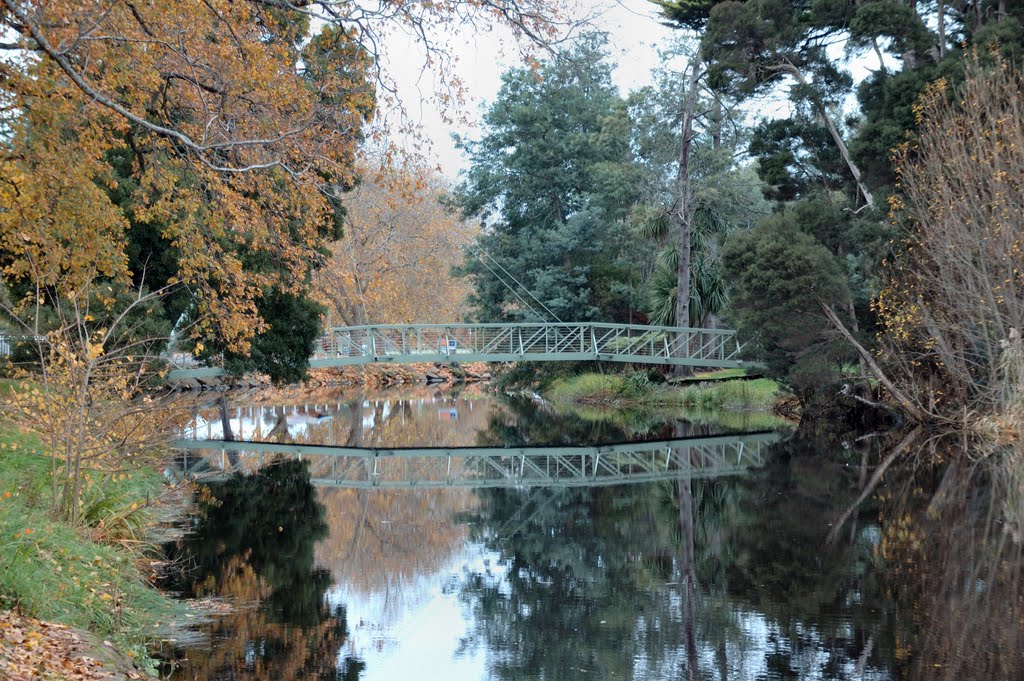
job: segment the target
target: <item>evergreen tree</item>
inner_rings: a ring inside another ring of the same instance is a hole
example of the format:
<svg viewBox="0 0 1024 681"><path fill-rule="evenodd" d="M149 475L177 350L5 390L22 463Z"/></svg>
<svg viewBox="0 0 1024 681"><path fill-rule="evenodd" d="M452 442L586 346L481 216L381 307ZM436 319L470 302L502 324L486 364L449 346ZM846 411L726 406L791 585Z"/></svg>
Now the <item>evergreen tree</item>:
<svg viewBox="0 0 1024 681"><path fill-rule="evenodd" d="M606 57L603 37L589 36L535 70L524 68L507 71L497 98L484 117L484 133L480 141L459 143L470 157L471 167L457 191L457 203L467 216L476 216L483 222L484 233L470 250L461 272L471 277L476 289L471 299L481 320L625 320L635 301L629 280L630 245L622 226L630 206L635 202L638 172L631 162L627 110L611 81L611 66Z"/></svg>
<svg viewBox="0 0 1024 681"><path fill-rule="evenodd" d="M723 252L724 267L733 274L732 305L733 317L747 338L746 352L749 357L765 364L769 374L787 383L804 403L815 397L836 378L843 363L853 361L851 349L836 341L820 312L819 301L842 306L850 297L844 263L816 238L798 228L796 210L788 209L762 222L754 231L736 234L727 244Z"/></svg>

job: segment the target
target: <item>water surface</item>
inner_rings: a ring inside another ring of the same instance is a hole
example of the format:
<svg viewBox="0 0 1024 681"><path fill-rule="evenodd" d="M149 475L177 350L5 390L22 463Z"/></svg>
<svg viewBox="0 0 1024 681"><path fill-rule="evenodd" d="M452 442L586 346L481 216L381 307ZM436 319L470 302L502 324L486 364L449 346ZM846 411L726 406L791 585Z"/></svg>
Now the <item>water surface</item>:
<svg viewBox="0 0 1024 681"><path fill-rule="evenodd" d="M594 487L547 484L528 487L400 489L315 487L317 461L267 463L267 456L207 454L201 467L217 477L201 499L195 532L174 549L192 568L178 587L187 595L225 599L232 611L198 628L206 642L178 651L177 679L1021 679L1020 495L987 465L935 464L934 442L918 455L913 443L874 480L901 436L861 438L787 432L753 464L701 476L679 474L652 482ZM568 446L713 436L766 426L750 416L635 414L561 414L536 401L504 401L479 391L452 392L421 389L371 395L326 392L268 404L231 404L227 412L234 437L363 447ZM213 408L196 415L192 426L201 437L221 435L220 411Z"/></svg>

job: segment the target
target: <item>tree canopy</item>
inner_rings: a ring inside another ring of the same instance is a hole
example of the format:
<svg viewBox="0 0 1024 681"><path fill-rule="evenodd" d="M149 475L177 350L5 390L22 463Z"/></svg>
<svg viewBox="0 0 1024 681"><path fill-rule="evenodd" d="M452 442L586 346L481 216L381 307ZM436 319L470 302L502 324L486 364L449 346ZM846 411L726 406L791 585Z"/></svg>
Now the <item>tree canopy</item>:
<svg viewBox="0 0 1024 681"><path fill-rule="evenodd" d="M413 27L435 57L450 54L437 36L448 22L502 22L525 40L543 41L553 36L561 18L547 0L523 0L512 3L393 3L375 8L328 0L292 4L250 0L179 0L153 4L121 0L101 5L73 0L40 3L5 0L0 8L3 114L0 261L16 315L36 325L30 308L51 304L56 292L77 292L96 281L168 293L168 317L196 348L243 357L255 352L247 368L267 368L282 355L253 346L255 337L268 333L302 338L284 362L302 371L315 324L296 326L295 315L320 316L310 301L311 274L328 259L327 243L342 237L343 193L357 182L356 153L382 94L389 94L389 80L379 69L377 49L383 31L400 26Z"/></svg>
<svg viewBox="0 0 1024 681"><path fill-rule="evenodd" d="M466 215L480 218L484 229L462 269L474 281L475 291L471 299L481 319L620 319L629 316L629 277L615 253L626 254L625 235L620 226L636 196L635 169L631 162L627 109L611 81L611 68L600 37L591 36L534 69L514 69L504 74L499 94L484 117L484 132L480 140L461 142L472 164L457 192L457 202Z"/></svg>

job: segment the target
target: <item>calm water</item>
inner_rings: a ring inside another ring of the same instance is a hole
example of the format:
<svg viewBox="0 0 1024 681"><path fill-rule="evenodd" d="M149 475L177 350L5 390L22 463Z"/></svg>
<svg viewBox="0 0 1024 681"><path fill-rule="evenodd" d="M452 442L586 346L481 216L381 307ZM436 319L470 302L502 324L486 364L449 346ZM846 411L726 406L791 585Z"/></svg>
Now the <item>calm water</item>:
<svg viewBox="0 0 1024 681"><path fill-rule="evenodd" d="M318 486L326 477L318 457L261 467L267 456L216 453L189 464L218 478L200 500L194 533L171 549L191 568L178 588L186 596L216 599L230 611L199 627L195 644L177 651L176 679L467 679L1024 679L1020 481L960 459L951 445L913 440L883 469L901 438L783 432L778 442L732 466L735 448L694 470L645 483L570 487L563 478L529 487L375 489ZM456 393L417 389L371 396L324 392L269 404L231 403L227 412L235 438L364 447L552 446L711 436L766 428L765 418L691 413L689 422L657 414L559 414L535 402L505 402L476 391ZM200 437L221 437L220 412L198 412L191 428ZM382 470L382 479L397 481L408 469Z"/></svg>

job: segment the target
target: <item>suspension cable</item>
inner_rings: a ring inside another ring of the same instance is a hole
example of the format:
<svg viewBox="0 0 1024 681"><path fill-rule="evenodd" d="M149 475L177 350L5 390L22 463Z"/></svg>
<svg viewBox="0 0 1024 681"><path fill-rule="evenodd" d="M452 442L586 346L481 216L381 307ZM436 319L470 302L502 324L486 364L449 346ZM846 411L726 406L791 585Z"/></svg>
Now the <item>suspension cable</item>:
<svg viewBox="0 0 1024 681"><path fill-rule="evenodd" d="M520 281L513 275L492 256L478 244L475 244L475 248L485 255L513 281L517 284L552 317L557 321L564 324L564 322L539 299ZM523 299L512 288L499 277L499 280L521 300ZM477 253L473 254L493 273L498 276L483 260ZM540 316L533 307L528 304L527 305L532 311Z"/></svg>
<svg viewBox="0 0 1024 681"><path fill-rule="evenodd" d="M462 248L469 251L472 254L488 269L495 278L507 288L540 319L544 317L526 300L496 272L475 252L467 246L463 245Z"/></svg>

